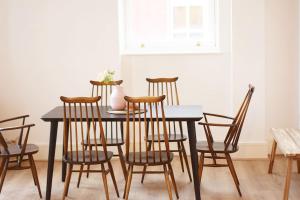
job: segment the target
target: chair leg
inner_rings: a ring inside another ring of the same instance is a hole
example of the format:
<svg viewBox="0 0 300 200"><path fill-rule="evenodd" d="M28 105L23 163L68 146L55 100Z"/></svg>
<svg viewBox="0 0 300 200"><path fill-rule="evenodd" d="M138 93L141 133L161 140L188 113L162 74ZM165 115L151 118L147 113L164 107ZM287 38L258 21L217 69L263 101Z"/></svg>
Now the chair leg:
<svg viewBox="0 0 300 200"><path fill-rule="evenodd" d="M297 160L297 172L300 173L300 160Z"/></svg>
<svg viewBox="0 0 300 200"><path fill-rule="evenodd" d="M117 194L117 197L119 197L119 193L116 181L113 168L110 161L108 161L108 165L110 172L113 183Z"/></svg>
<svg viewBox="0 0 300 200"><path fill-rule="evenodd" d="M146 173L147 165L144 165L142 173L141 183L143 184L145 175Z"/></svg>
<svg viewBox="0 0 300 200"><path fill-rule="evenodd" d="M170 183L169 178L169 174L167 170L166 165L163 165L164 170L165 182L168 190L169 198L171 200L172 200L172 192Z"/></svg>
<svg viewBox="0 0 300 200"><path fill-rule="evenodd" d="M144 179L146 172L147 165L144 165L143 170L141 181L142 185L144 181ZM149 142L147 151L150 151L151 149L152 144L153 143Z"/></svg>
<svg viewBox="0 0 300 200"><path fill-rule="evenodd" d="M1 160L0 169L0 178L1 176L6 162L6 158L4 156Z"/></svg>
<svg viewBox="0 0 300 200"><path fill-rule="evenodd" d="M127 186L127 179L125 179L125 188L123 194L123 200L125 198L125 194ZM127 170L129 176L130 165L128 165L128 169ZM128 179L128 176L127 177Z"/></svg>
<svg viewBox="0 0 300 200"><path fill-rule="evenodd" d="M285 184L284 195L283 199L286 200L288 200L289 196L289 191L291 179L292 165L292 158L288 158L288 162L287 171Z"/></svg>
<svg viewBox="0 0 300 200"><path fill-rule="evenodd" d="M225 154L228 165L233 178L237 189L240 196L242 196L239 185L240 185L237 175L235 171L233 163L229 154Z"/></svg>
<svg viewBox="0 0 300 200"><path fill-rule="evenodd" d="M36 180L33 168L31 162L30 163L30 167L32 174L33 179L34 181L34 185L37 186Z"/></svg>
<svg viewBox="0 0 300 200"><path fill-rule="evenodd" d="M204 161L205 153L201 153L198 166L198 170L199 182L201 183L202 176L204 164Z"/></svg>
<svg viewBox="0 0 300 200"><path fill-rule="evenodd" d="M67 195L68 195L69 187L70 182L73 168L73 164L69 164L69 168L68 170L66 179L64 187L64 191L63 195L62 200L64 200Z"/></svg>
<svg viewBox="0 0 300 200"><path fill-rule="evenodd" d="M109 200L109 196L108 187L106 173L105 169L104 164L101 164L102 176L104 188L105 190L106 200Z"/></svg>
<svg viewBox="0 0 300 200"><path fill-rule="evenodd" d="M191 182L192 182L192 178L190 169L188 161L187 155L183 141L182 140L181 145L183 151L183 155L185 162L189 177L190 181Z"/></svg>
<svg viewBox="0 0 300 200"><path fill-rule="evenodd" d="M82 165L84 164L80 165L80 171L78 177L77 188L79 188L80 184L83 171L84 165Z"/></svg>
<svg viewBox="0 0 300 200"><path fill-rule="evenodd" d="M183 158L182 159L183 155L182 157L183 151L182 146L180 145L182 145L180 141L177 142L178 149L180 160L182 171L183 173L184 171Z"/></svg>
<svg viewBox="0 0 300 200"><path fill-rule="evenodd" d="M229 160L231 164L232 168L233 166L233 171L234 175L236 178L238 185L240 185L236 172L234 166L230 155L228 153Z"/></svg>
<svg viewBox="0 0 300 200"><path fill-rule="evenodd" d="M145 177L147 169L147 165L144 165L143 170L141 182L143 185Z"/></svg>
<svg viewBox="0 0 300 200"><path fill-rule="evenodd" d="M124 158L124 153L123 155L122 147L120 146L118 146L118 152L121 165L124 177L125 181L127 178L127 173L126 166Z"/></svg>
<svg viewBox="0 0 300 200"><path fill-rule="evenodd" d="M87 165L87 170L86 177L89 178L89 175L90 165ZM85 148L86 151L88 149L88 145L86 145ZM86 139L87 141L88 139L88 134ZM80 183L80 181L78 184L78 188ZM91 150L92 150L92 149L91 148ZM80 177L80 179L81 179L81 178Z"/></svg>
<svg viewBox="0 0 300 200"><path fill-rule="evenodd" d="M35 163L32 155L28 155L28 156L30 163L32 173L35 184L37 186L40 198L42 198L42 195L39 182L37 171Z"/></svg>
<svg viewBox="0 0 300 200"><path fill-rule="evenodd" d="M270 157L269 167L268 172L270 174L272 174L273 166L276 152L277 144L278 143L274 140L272 145L272 149Z"/></svg>
<svg viewBox="0 0 300 200"><path fill-rule="evenodd" d="M4 165L2 174L0 184L0 193L1 193L3 185L7 171L8 170L9 158L6 158L5 160L5 164Z"/></svg>
<svg viewBox="0 0 300 200"><path fill-rule="evenodd" d="M168 163L168 166L170 173L172 184L174 188L177 199L179 199L179 196L176 183L174 175L173 170L171 163Z"/></svg>
<svg viewBox="0 0 300 200"><path fill-rule="evenodd" d="M86 177L89 178L89 174L90 166L88 163L87 168L87 172Z"/></svg>
<svg viewBox="0 0 300 200"><path fill-rule="evenodd" d="M129 194L130 189L131 185L133 170L133 165L131 165L130 167L129 165L128 179L127 177L126 185L124 193L123 198L125 198L125 200L128 200Z"/></svg>

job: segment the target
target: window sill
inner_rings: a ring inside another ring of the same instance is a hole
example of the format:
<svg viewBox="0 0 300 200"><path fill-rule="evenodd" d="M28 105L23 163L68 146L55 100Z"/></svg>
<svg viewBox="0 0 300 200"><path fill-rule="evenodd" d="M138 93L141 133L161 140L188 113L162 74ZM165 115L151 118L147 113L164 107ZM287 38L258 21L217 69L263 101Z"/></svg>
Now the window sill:
<svg viewBox="0 0 300 200"><path fill-rule="evenodd" d="M194 50L181 50L175 51L177 50L171 50L167 51L163 50L157 51L159 50L129 50L121 51L120 54L124 56L133 56L152 55L195 55L199 54L203 55L210 54L223 54L223 52L218 48L214 49L210 49Z"/></svg>

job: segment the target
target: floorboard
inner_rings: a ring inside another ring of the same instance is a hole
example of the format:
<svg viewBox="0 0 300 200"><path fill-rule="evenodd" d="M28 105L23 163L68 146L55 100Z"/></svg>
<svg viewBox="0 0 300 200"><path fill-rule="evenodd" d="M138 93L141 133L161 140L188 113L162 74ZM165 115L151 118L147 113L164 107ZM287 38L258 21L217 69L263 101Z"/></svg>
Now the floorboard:
<svg viewBox="0 0 300 200"><path fill-rule="evenodd" d="M228 168L204 168L201 187L202 199L207 200L282 200L285 177L286 160L282 158L275 160L273 175L268 175L268 160L249 160L233 161L241 184L242 199L240 198L236 189ZM0 200L39 200L38 193L33 181L30 169L23 171L9 171L6 178L2 192L0 195ZM129 199L153 200L154 196L157 199L168 199L167 189L164 182L164 176L159 174L146 175L144 184L140 183L141 175L134 173L130 192ZM71 180L68 199L89 200L105 199L105 195L100 174L91 174L90 178L82 177L81 185L79 189L76 186L78 174L75 172ZM181 172L181 168L179 158L175 158L173 165L176 180L179 192L180 199L185 200L189 200L193 199L193 184L189 182L188 175ZM61 162L56 162L53 182L52 199L55 200L61 199L63 188L63 184L60 180L61 172ZM290 193L290 200L299 200L300 192L300 175L296 173L296 163L294 163ZM112 164L114 168L120 194L123 194L125 184L120 164L118 160L113 160ZM42 189L43 196L45 196L45 191L47 164L46 162L37 162L38 173ZM114 190L112 182L110 177L108 177L109 191L111 199L118 199Z"/></svg>

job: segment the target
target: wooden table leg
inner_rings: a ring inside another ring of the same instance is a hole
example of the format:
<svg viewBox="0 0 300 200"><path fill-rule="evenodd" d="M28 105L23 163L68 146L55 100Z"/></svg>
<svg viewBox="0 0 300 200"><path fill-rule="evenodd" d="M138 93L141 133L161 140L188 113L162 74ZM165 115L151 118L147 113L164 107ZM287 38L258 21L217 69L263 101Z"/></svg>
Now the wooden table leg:
<svg viewBox="0 0 300 200"><path fill-rule="evenodd" d="M300 173L300 160L298 158L297 163L297 172Z"/></svg>
<svg viewBox="0 0 300 200"><path fill-rule="evenodd" d="M50 135L49 146L48 162L47 177L46 194L46 200L50 200L51 198L52 181L53 175L54 162L56 145L57 135L58 121L51 121Z"/></svg>
<svg viewBox="0 0 300 200"><path fill-rule="evenodd" d="M293 160L290 156L288 159L287 173L286 176L285 188L284 191L284 195L283 199L286 200L288 200L289 195L289 191L291 179L292 166L292 162Z"/></svg>
<svg viewBox="0 0 300 200"><path fill-rule="evenodd" d="M196 148L196 144L197 140L196 137L195 122L193 121L189 121L187 122L189 141L190 151L191 157L191 161L193 174L193 178L195 195L195 199L197 200L201 200L200 191L200 185L198 173L198 161Z"/></svg>
<svg viewBox="0 0 300 200"><path fill-rule="evenodd" d="M271 152L269 166L268 173L271 174L272 174L273 166L276 153L277 143L274 139L273 141L272 150Z"/></svg>

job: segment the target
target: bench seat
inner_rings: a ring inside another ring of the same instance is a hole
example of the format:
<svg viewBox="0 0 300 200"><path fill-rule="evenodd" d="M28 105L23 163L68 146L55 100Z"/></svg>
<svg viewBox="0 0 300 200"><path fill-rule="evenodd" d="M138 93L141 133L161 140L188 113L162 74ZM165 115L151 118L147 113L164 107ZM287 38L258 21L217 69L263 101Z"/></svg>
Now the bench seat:
<svg viewBox="0 0 300 200"><path fill-rule="evenodd" d="M277 146L283 154L287 159L288 161L286 177L284 193L283 198L284 200L288 200L289 195L290 181L291 183L292 162L293 160L297 160L298 173L300 173L300 129L290 128L273 128L272 131L273 141L272 150L270 158L269 169L269 174L271 174L273 169L274 162Z"/></svg>

